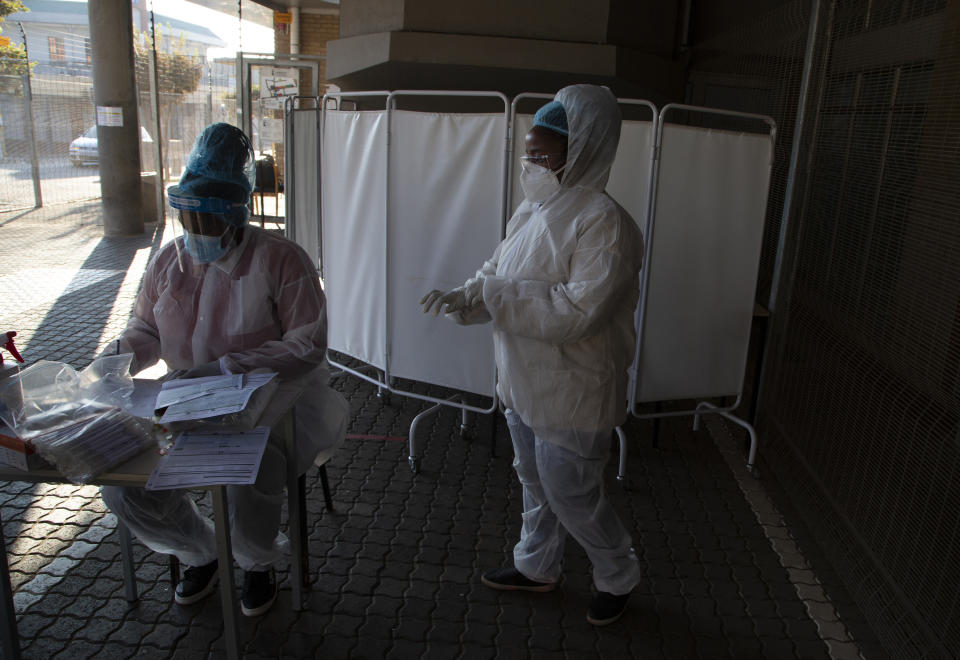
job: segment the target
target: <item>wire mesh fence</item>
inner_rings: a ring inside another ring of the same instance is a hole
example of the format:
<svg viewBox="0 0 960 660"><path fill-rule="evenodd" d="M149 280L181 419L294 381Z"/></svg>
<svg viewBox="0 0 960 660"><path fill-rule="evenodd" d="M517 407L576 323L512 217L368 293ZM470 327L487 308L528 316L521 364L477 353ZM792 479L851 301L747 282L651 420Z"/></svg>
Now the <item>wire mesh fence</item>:
<svg viewBox="0 0 960 660"><path fill-rule="evenodd" d="M770 297L788 179L788 170L803 70L810 11L810 0L790 3L747 20L734 32L718 36L698 44L693 52L687 101L699 105L769 115L777 122L777 134L756 300L765 305Z"/></svg>
<svg viewBox="0 0 960 660"><path fill-rule="evenodd" d="M8 76L0 94L0 112L3 118L3 192L0 196L0 209L28 208L39 203L59 203L86 200L100 196L95 150L91 159L86 144L91 141L83 135L94 126L93 94L89 63L89 39L51 26L32 34L33 41L28 41L27 56L34 64L29 72L18 77ZM49 57L40 62L30 57L30 45L37 49L43 44L47 45Z"/></svg>
<svg viewBox="0 0 960 660"><path fill-rule="evenodd" d="M800 88L796 67L814 14L809 90L802 123L789 138L799 151L775 313L759 417L765 456L835 565L890 656L911 659L960 657L960 523L955 513L960 507L960 435L960 264L954 256L960 247L956 219L960 213L958 93L960 89L960 6L941 0L817 0L785 3L738 30L708 43L694 64L708 80L731 79L754 92L750 100L768 106L783 129L793 129ZM790 179L785 171L774 176L766 240L769 249Z"/></svg>
<svg viewBox="0 0 960 660"><path fill-rule="evenodd" d="M63 24L31 24L20 32L20 43L26 42L29 72L19 62L0 60L0 212L50 204L79 202L101 197L89 27L84 3L77 3L62 14ZM158 0L135 23L135 54L142 171L149 175L160 172L163 184L179 177L194 139L206 124L217 121L239 124L235 60L231 57L207 57L205 44L187 40L190 26L170 27L170 19L160 14L166 4ZM241 8L234 19L224 14L224 21L233 21L241 32ZM249 0L240 3L250 14ZM203 33L203 26L192 27Z"/></svg>
<svg viewBox="0 0 960 660"><path fill-rule="evenodd" d="M7 73L0 76L0 211L33 207L35 200L34 179L34 168L38 165L34 151L29 114L31 110L26 74ZM0 60L0 66L5 71L19 69L20 61Z"/></svg>

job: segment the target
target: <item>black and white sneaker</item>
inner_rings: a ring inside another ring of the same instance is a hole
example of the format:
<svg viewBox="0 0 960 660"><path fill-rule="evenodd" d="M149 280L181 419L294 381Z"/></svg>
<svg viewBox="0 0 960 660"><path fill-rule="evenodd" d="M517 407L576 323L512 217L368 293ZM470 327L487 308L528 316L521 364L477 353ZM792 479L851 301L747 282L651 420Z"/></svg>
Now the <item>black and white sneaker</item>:
<svg viewBox="0 0 960 660"><path fill-rule="evenodd" d="M605 626L616 622L624 613L627 607L630 596L630 593L619 595L615 595L605 592L598 591L594 597L588 610L587 617L587 621L596 626Z"/></svg>
<svg viewBox="0 0 960 660"><path fill-rule="evenodd" d="M245 571L241 603L241 611L246 616L259 616L267 612L272 606L277 596L277 588L274 574L272 570L266 571Z"/></svg>
<svg viewBox="0 0 960 660"><path fill-rule="evenodd" d="M216 559L212 562L203 566L187 568L175 591L175 603L182 605L190 605L203 599L213 592L217 582L218 572L218 563Z"/></svg>
<svg viewBox="0 0 960 660"><path fill-rule="evenodd" d="M556 587L556 583L537 582L526 577L514 567L510 566L483 575L480 580L484 585L496 590L511 591L550 592Z"/></svg>

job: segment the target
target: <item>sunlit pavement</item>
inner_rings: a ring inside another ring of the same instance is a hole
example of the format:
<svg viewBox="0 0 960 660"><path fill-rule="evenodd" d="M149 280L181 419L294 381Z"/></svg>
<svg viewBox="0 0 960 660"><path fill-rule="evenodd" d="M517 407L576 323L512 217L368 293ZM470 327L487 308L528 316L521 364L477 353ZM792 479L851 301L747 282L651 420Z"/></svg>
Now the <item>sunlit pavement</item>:
<svg viewBox="0 0 960 660"><path fill-rule="evenodd" d="M90 200L97 198L101 195L99 170L96 164L77 167L72 164L67 156L39 158L38 164L41 182L41 194L44 205ZM30 158L11 159L13 158L0 159L0 212L31 208L34 204L34 188Z"/></svg>
<svg viewBox="0 0 960 660"><path fill-rule="evenodd" d="M414 416L426 406L414 400L392 396L389 405L377 398L375 388L352 377L338 376L333 383L352 403L351 438L328 465L336 511L325 511L316 469L307 474L311 586L302 612L292 611L285 571L280 571L281 596L269 614L242 624L243 649L247 658L630 658L829 658L884 658L865 623L800 527L789 524L778 506L783 500L774 485L761 483L743 470L740 432L715 419L695 434L686 418L661 423L658 449L652 446L652 423L629 422L628 488L616 483L613 461L609 467L609 492L633 534L644 577L623 620L599 630L584 621L592 590L587 558L574 542L568 543L562 587L549 594L498 593L481 586L480 573L507 563L520 526L520 490L511 467L512 453L503 418L472 417L466 438L459 435L459 413L448 410L420 425L421 471L415 476L407 466L405 437ZM189 607L173 605L166 560L134 542L140 602L130 605L124 598L116 522L92 487L0 484L0 500L22 647L26 658L143 657L223 657L224 647L219 598ZM103 239L97 202L0 215L0 292L4 330L18 330L18 347L30 362L48 358L83 367L125 325L147 258L163 239L156 226L140 237Z"/></svg>

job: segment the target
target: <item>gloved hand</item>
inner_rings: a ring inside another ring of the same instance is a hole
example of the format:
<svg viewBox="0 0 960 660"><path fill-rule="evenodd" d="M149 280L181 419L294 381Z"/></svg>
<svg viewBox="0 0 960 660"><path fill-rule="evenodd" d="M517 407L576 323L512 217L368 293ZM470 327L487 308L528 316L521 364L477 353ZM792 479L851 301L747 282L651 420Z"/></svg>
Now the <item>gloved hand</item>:
<svg viewBox="0 0 960 660"><path fill-rule="evenodd" d="M466 298L466 306L471 307L483 303L483 291L484 277L468 279L463 287Z"/></svg>
<svg viewBox="0 0 960 660"><path fill-rule="evenodd" d="M491 316L482 301L480 303L472 306L461 309L445 314L444 318L460 325L471 325L485 323L491 321Z"/></svg>
<svg viewBox="0 0 960 660"><path fill-rule="evenodd" d="M424 314L433 311L435 317L442 311L446 314L467 308L467 296L463 287L459 287L446 293L439 290L433 290L427 293L420 301Z"/></svg>

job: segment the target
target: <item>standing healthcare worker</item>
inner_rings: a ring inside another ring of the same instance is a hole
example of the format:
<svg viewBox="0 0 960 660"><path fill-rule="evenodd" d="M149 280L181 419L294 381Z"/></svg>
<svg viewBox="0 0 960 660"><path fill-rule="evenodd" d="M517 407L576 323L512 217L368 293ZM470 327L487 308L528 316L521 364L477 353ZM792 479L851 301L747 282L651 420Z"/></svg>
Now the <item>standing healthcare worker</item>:
<svg viewBox="0 0 960 660"><path fill-rule="evenodd" d="M462 324L492 321L496 363L499 373L497 392L504 404L515 453L514 466L523 488L523 516L521 536L513 551L513 564L482 576L483 583L493 589L544 592L554 589L560 577L565 536L569 533L586 551L592 564L596 592L586 617L594 625L608 625L620 618L641 575L629 535L605 494L602 475L610 454L613 429L625 420L628 372L634 348L634 315L643 250L642 236L630 215L604 191L619 143L621 117L615 97L606 86L576 85L564 88L535 114L533 129L527 134L520 181L526 197L509 222L506 237L474 277L452 292L431 291L421 301L425 311L445 312L448 318Z"/></svg>
<svg viewBox="0 0 960 660"><path fill-rule="evenodd" d="M218 122L207 127L197 139L179 184L168 189L169 202L178 212L184 235L162 247L147 267L132 316L118 342L119 352L133 353L132 374L163 359L176 376L188 378L259 370L277 372L280 382L303 392L294 406L298 470L302 474L318 454L343 440L348 408L345 400L327 385L325 299L315 266L299 246L276 234L247 225L253 168L253 151L248 137L235 126ZM273 604L277 591L273 566L285 559L289 544L279 528L288 461L280 434L271 433L254 485L228 487L233 556L245 573L240 609L247 616L263 615ZM174 594L177 604L198 602L214 591L217 575L216 546L212 523L202 517L186 491L154 491L125 487L103 487L100 493L108 506L151 550L175 555L188 567Z"/></svg>

